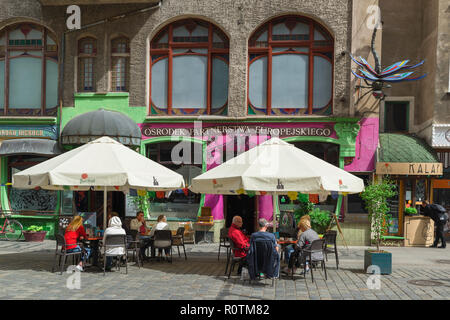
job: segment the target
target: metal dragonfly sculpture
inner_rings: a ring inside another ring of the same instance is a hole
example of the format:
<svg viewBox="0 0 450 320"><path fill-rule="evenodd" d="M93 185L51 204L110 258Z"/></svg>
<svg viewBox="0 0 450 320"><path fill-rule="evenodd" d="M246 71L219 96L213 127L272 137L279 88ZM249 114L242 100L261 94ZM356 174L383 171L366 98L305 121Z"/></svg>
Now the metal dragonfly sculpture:
<svg viewBox="0 0 450 320"><path fill-rule="evenodd" d="M416 81L424 78L427 74L417 77L409 77L415 72L408 71L424 64L425 60L424 60L417 64L413 65L406 64L411 60L404 60L397 62L390 66L382 70L378 55L374 47L377 28L376 26L372 36L371 47L371 51L374 57L375 67L373 68L364 58L360 57L360 62L350 54L351 59L360 67L359 72L351 72L358 78L364 80L367 86L357 86L357 88L367 88L372 89L357 100L359 101L366 95L371 92L375 98L382 100L386 97L382 88L389 88L392 86L388 83L394 83L408 81Z"/></svg>

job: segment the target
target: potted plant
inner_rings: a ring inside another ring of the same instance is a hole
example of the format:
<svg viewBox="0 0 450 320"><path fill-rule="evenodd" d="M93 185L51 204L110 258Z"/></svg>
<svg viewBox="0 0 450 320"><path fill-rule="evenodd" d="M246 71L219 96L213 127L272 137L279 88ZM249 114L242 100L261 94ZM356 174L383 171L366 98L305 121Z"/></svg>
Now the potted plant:
<svg viewBox="0 0 450 320"><path fill-rule="evenodd" d="M404 213L409 216L413 216L418 215L418 212L416 208L412 207L409 207L405 208L405 209Z"/></svg>
<svg viewBox="0 0 450 320"><path fill-rule="evenodd" d="M380 274L390 274L392 271L392 254L386 251L380 250L380 247L383 235L387 232L390 225L389 221L391 217L388 213L390 210L387 200L393 197L397 194L396 187L393 182L387 179L383 179L380 183L375 183L366 187L364 191L361 194L362 199L365 201L366 207L369 213L369 221L371 225L371 230L372 238L376 245L376 250L372 249L365 250L364 261L364 268L366 271L369 266L378 266L380 269Z"/></svg>
<svg viewBox="0 0 450 320"><path fill-rule="evenodd" d="M40 242L44 241L47 231L43 230L42 226L31 225L28 229L23 232L25 240L25 241L32 242Z"/></svg>

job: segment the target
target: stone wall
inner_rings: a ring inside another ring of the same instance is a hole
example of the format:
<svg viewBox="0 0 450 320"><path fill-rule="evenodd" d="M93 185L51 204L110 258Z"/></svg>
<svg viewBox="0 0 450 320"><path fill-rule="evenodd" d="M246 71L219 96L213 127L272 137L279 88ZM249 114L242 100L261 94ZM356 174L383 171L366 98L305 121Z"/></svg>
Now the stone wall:
<svg viewBox="0 0 450 320"><path fill-rule="evenodd" d="M256 28L273 17L288 14L296 14L308 16L323 24L335 38L334 116L349 116L349 101L350 85L349 80L350 58L340 54L344 51L349 51L352 7L350 0L227 0L223 1L191 0L165 0L160 8L99 24L82 30L65 33L64 80L63 106L73 106L73 97L75 85L75 63L78 39L86 35L94 36L98 41L98 49L96 65L96 79L97 91L104 92L108 90L109 76L109 44L112 36L119 34L129 37L131 48L130 71L130 106L148 106L147 90L148 86L148 45L151 38L169 22L186 17L197 17L214 23L230 37L229 102L228 117L244 117L247 113L246 105L247 93L247 46L249 37ZM97 5L82 6L82 26L125 13L152 6L152 5L138 5ZM49 26L56 30L60 39L65 31L66 7L50 7L43 8L43 15Z"/></svg>

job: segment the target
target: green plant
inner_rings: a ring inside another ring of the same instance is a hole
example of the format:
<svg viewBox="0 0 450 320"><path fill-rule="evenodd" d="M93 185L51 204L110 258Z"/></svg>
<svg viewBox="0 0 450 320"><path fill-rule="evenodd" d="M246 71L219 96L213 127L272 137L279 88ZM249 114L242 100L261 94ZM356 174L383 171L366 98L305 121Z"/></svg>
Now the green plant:
<svg viewBox="0 0 450 320"><path fill-rule="evenodd" d="M149 208L149 200L150 198L148 193L144 194L146 195L139 195L132 197L133 204L141 211L145 214L148 212Z"/></svg>
<svg viewBox="0 0 450 320"><path fill-rule="evenodd" d="M33 225L29 227L28 226L27 231L34 232L38 232L43 231L43 227L41 226L40 226Z"/></svg>
<svg viewBox="0 0 450 320"><path fill-rule="evenodd" d="M316 232L320 234L324 234L327 230L330 224L331 220L331 214L330 212L325 210L321 210L320 208L315 208L311 213L310 211L311 225L312 229L316 231Z"/></svg>
<svg viewBox="0 0 450 320"><path fill-rule="evenodd" d="M397 195L396 186L390 179L384 179L379 183L366 186L365 190L361 193L361 197L365 202L366 207L369 213L369 220L371 224L371 230L372 236L375 241L377 248L377 252L380 252L381 238L387 231L390 225L391 215L387 214L390 210L387 200Z"/></svg>
<svg viewBox="0 0 450 320"><path fill-rule="evenodd" d="M409 208L405 208L405 214L410 215L418 215L418 212L416 208L412 207L407 207Z"/></svg>
<svg viewBox="0 0 450 320"><path fill-rule="evenodd" d="M309 214L314 208L314 204L309 201L309 199L300 199L298 208L294 211L294 216L296 220L296 222L298 222L302 216Z"/></svg>
<svg viewBox="0 0 450 320"><path fill-rule="evenodd" d="M331 219L331 215L329 211L323 210L319 208L314 208L314 205L312 211L307 212L303 209L299 208L294 211L294 215L298 223L301 217L308 214L311 220L311 228L319 234L324 234L329 226Z"/></svg>

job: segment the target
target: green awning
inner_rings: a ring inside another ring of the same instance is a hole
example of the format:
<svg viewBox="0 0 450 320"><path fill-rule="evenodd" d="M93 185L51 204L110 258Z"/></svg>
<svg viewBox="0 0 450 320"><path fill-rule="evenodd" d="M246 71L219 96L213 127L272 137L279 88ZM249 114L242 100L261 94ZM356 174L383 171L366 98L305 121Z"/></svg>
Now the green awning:
<svg viewBox="0 0 450 320"><path fill-rule="evenodd" d="M435 151L423 140L417 137L403 134L380 133L379 137L380 145L377 162L390 162L413 163L438 163L439 160Z"/></svg>
<svg viewBox="0 0 450 320"><path fill-rule="evenodd" d="M435 151L423 140L417 137L403 134L380 133L379 138L379 145L377 156L376 173L383 175L412 175L417 176L439 176L443 174L443 167L439 160Z"/></svg>

